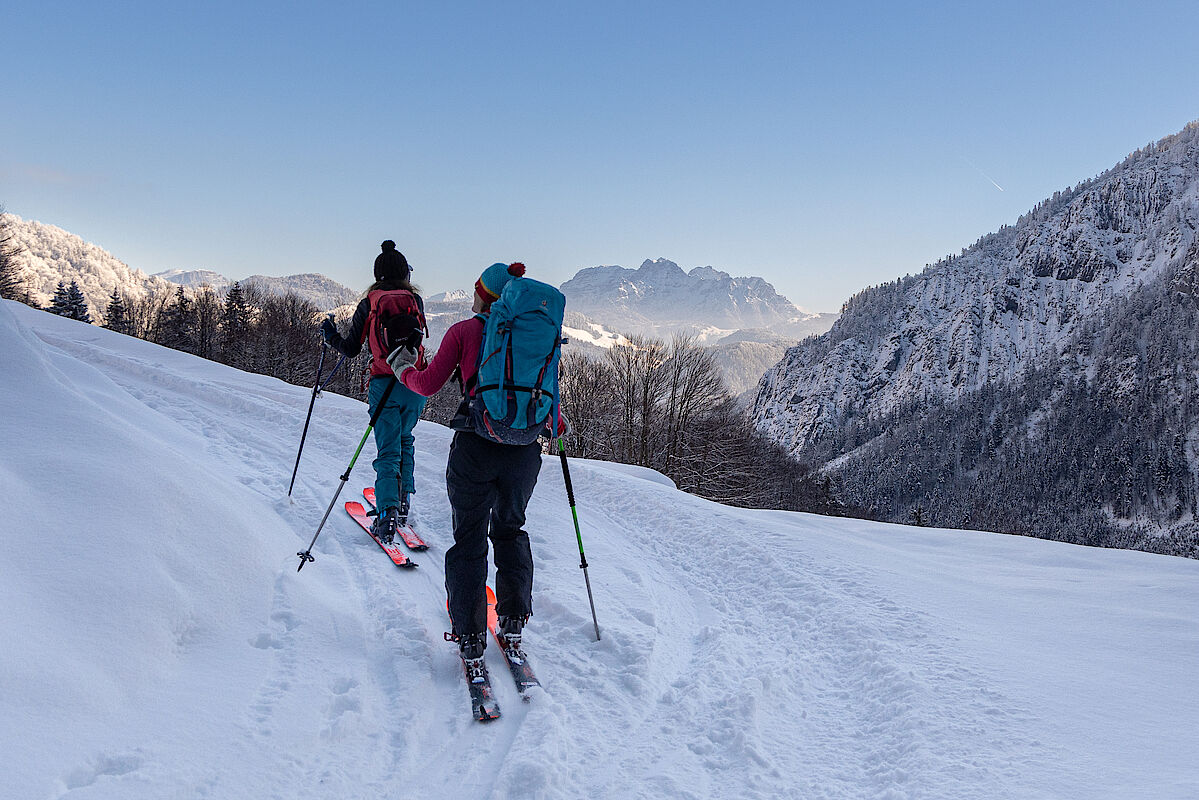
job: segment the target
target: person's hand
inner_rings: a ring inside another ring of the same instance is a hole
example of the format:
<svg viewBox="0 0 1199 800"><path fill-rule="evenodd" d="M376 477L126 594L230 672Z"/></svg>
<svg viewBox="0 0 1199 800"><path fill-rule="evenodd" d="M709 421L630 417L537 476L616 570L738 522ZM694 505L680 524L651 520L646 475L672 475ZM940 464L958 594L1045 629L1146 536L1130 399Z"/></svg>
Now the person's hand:
<svg viewBox="0 0 1199 800"><path fill-rule="evenodd" d="M321 333L326 343L331 343L334 335L338 332L333 321L333 315L329 314L323 321L320 327Z"/></svg>
<svg viewBox="0 0 1199 800"><path fill-rule="evenodd" d="M573 432L573 427L565 413L559 412L556 437L560 438L571 435Z"/></svg>
<svg viewBox="0 0 1199 800"><path fill-rule="evenodd" d="M401 346L392 351L387 357L386 361L391 368L396 377L400 378L405 370L415 367L418 356L418 350L405 346Z"/></svg>

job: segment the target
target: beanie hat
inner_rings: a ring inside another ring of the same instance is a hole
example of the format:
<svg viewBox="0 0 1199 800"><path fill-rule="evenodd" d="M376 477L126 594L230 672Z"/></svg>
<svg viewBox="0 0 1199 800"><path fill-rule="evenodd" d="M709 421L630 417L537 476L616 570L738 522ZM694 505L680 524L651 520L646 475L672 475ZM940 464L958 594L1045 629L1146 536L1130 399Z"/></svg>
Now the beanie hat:
<svg viewBox="0 0 1199 800"><path fill-rule="evenodd" d="M410 273L410 267L404 255L397 250L394 241L388 239L381 244L382 253L374 260L374 277L376 281L395 280L406 280Z"/></svg>
<svg viewBox="0 0 1199 800"><path fill-rule="evenodd" d="M522 277L525 272L525 265L519 261L511 264L496 263L484 270L475 286L475 292L485 303L489 304L499 298L505 285L514 277Z"/></svg>

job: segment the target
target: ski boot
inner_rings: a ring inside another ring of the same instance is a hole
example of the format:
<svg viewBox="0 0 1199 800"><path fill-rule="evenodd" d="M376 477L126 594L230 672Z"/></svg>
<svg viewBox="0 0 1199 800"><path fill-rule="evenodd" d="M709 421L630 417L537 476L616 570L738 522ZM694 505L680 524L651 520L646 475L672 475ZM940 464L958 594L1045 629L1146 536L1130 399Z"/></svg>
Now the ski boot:
<svg viewBox="0 0 1199 800"><path fill-rule="evenodd" d="M408 519L410 507L409 502L409 495L405 493L402 493L398 510L398 526L406 526L408 523Z"/></svg>
<svg viewBox="0 0 1199 800"><path fill-rule="evenodd" d="M498 638L501 646L510 663L515 664L521 664L525 661L526 656L521 647L522 643L522 630L528 619L527 616L507 616L498 618Z"/></svg>
<svg viewBox="0 0 1199 800"><path fill-rule="evenodd" d="M377 517L372 525L371 533L386 546L392 546L400 524L398 508L390 507Z"/></svg>
<svg viewBox="0 0 1199 800"><path fill-rule="evenodd" d="M457 636L456 639L459 647L459 651L468 679L472 683L484 683L488 678L485 664L484 655L486 644L486 633L482 632Z"/></svg>

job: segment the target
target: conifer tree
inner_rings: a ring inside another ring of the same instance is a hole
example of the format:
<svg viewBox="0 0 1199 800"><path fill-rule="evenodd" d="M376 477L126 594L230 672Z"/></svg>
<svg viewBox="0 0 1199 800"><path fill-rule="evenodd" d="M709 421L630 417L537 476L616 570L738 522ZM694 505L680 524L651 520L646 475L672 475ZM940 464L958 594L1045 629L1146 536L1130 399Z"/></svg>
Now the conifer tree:
<svg viewBox="0 0 1199 800"><path fill-rule="evenodd" d="M62 316L69 316L69 301L68 292L65 283L60 280L57 285L52 297L50 306L48 310L54 314Z"/></svg>
<svg viewBox="0 0 1199 800"><path fill-rule="evenodd" d="M174 301L164 309L159 335L159 343L172 348L186 352L195 352L194 329L194 316L191 299L187 295L185 288L180 284L175 294Z"/></svg>
<svg viewBox="0 0 1199 800"><path fill-rule="evenodd" d="M114 286L105 314L103 327L127 335L133 335L133 327L129 307Z"/></svg>
<svg viewBox="0 0 1199 800"><path fill-rule="evenodd" d="M244 366L248 360L247 353L248 345L247 338L250 327L251 314L242 285L236 280L227 293L221 323L221 360L225 363L236 366Z"/></svg>
<svg viewBox="0 0 1199 800"><path fill-rule="evenodd" d="M66 304L67 312L63 315L82 322L90 324L91 320L90 313L85 299L76 281L72 281L68 286L66 292Z"/></svg>

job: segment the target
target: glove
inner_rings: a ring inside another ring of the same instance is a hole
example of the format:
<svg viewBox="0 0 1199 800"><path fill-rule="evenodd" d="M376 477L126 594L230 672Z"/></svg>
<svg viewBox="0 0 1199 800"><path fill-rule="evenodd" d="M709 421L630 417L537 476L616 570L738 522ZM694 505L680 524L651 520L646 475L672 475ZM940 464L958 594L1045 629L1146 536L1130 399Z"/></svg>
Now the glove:
<svg viewBox="0 0 1199 800"><path fill-rule="evenodd" d="M560 438L571 435L573 432L573 428L566 414L559 411L559 417L557 427L557 437Z"/></svg>
<svg viewBox="0 0 1199 800"><path fill-rule="evenodd" d="M326 343L332 344L333 338L337 333L337 329L333 321L333 315L329 314L323 321L320 327L321 333L323 338Z"/></svg>
<svg viewBox="0 0 1199 800"><path fill-rule="evenodd" d="M405 370L414 368L418 357L418 351L407 346L399 346L388 355L386 360L388 364L397 378L400 378Z"/></svg>

